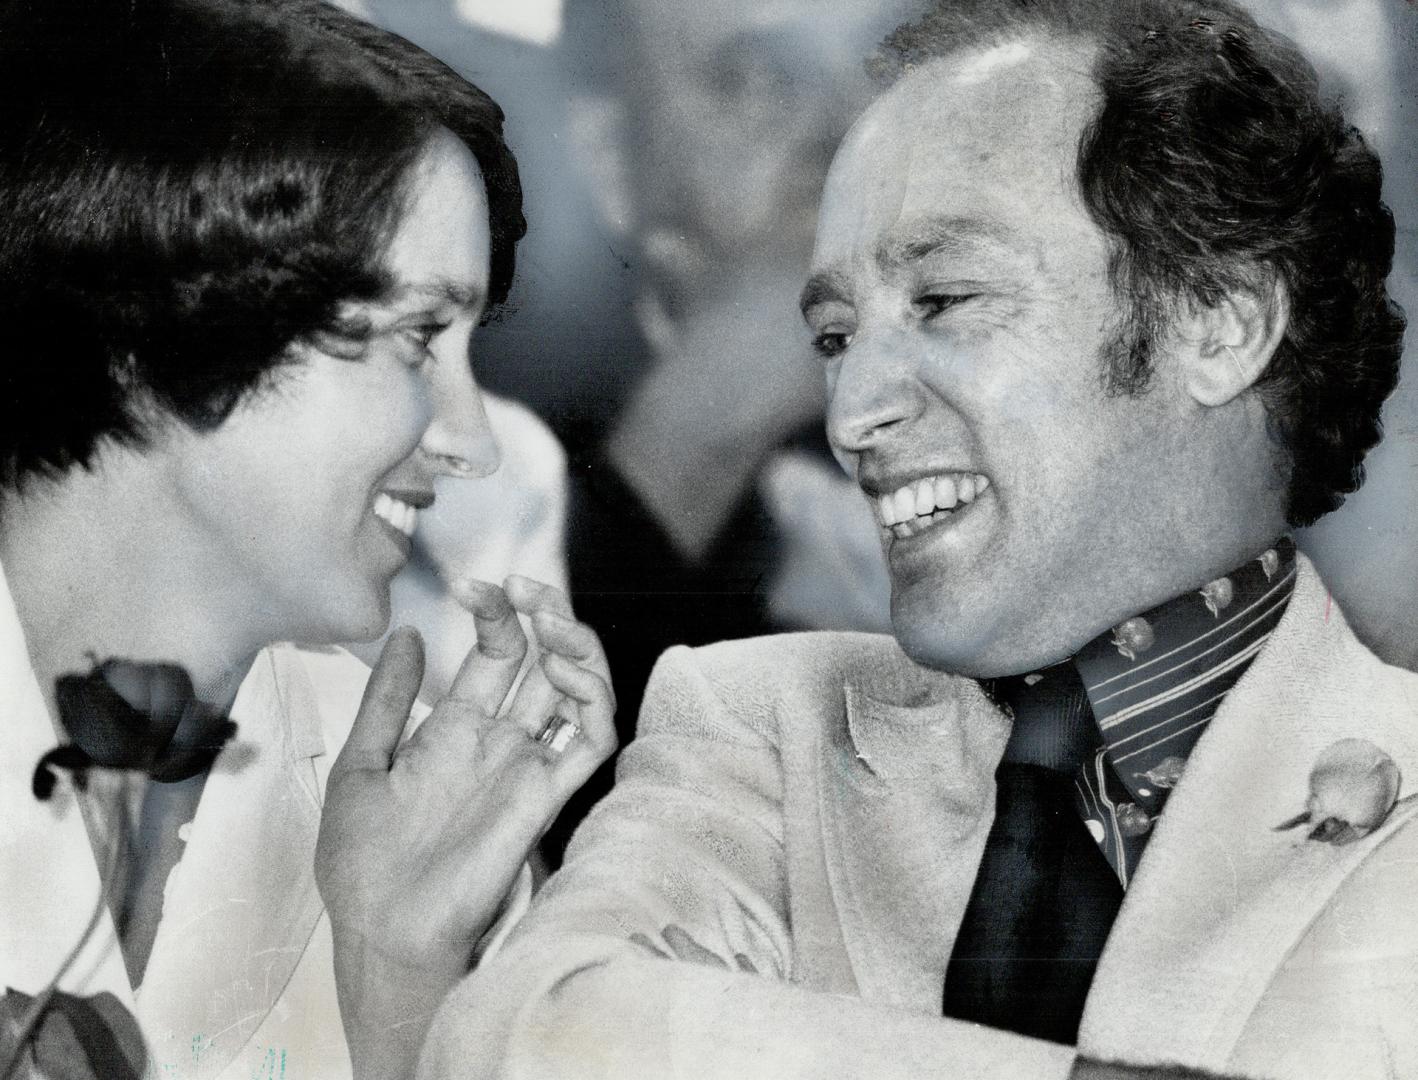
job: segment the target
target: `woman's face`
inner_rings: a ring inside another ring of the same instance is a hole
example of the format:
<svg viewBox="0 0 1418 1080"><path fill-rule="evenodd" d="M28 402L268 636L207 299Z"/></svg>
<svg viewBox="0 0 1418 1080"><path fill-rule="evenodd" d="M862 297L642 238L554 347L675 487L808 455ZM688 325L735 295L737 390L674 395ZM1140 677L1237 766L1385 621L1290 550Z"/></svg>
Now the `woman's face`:
<svg viewBox="0 0 1418 1080"><path fill-rule="evenodd" d="M210 579L177 584L184 594L209 597L215 618L235 619L252 641L332 642L368 639L381 633L389 619L389 584L408 557L417 511L433 501L436 476L483 476L498 468L498 454L469 365L469 343L486 298L490 245L487 201L481 172L465 145L442 131L432 139L410 178L407 207L397 224L385 261L397 285L387 302L352 305L347 313L367 317L375 331L359 359L342 359L313 344L296 345L301 361L281 371L272 387L247 401L212 433L172 431L154 451L170 475L163 478L175 501L171 550L184 552L174 570Z"/></svg>

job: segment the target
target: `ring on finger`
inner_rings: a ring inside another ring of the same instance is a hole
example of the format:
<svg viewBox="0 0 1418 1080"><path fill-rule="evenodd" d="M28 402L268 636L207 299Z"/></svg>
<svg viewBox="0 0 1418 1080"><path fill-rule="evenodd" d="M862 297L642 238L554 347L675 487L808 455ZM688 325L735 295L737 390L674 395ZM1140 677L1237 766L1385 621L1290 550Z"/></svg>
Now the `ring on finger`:
<svg viewBox="0 0 1418 1080"><path fill-rule="evenodd" d="M571 742L580 732L580 725L574 721L554 713L550 716L542 729L534 739L545 746L553 753L560 754L569 746Z"/></svg>

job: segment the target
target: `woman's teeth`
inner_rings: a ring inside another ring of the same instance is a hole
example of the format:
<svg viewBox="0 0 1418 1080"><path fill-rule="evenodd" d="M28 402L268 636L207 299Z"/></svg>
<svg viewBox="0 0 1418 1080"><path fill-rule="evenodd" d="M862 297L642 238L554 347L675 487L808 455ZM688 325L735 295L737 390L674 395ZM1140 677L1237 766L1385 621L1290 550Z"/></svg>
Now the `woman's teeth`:
<svg viewBox="0 0 1418 1080"><path fill-rule="evenodd" d="M984 475L959 473L922 478L891 493L879 496L877 500L878 519L882 527L890 529L895 537L904 538L915 534L934 522L941 519L957 508L973 502L991 483Z"/></svg>
<svg viewBox="0 0 1418 1080"><path fill-rule="evenodd" d="M373 514L410 538L414 534L417 521L417 509L381 491L373 502Z"/></svg>

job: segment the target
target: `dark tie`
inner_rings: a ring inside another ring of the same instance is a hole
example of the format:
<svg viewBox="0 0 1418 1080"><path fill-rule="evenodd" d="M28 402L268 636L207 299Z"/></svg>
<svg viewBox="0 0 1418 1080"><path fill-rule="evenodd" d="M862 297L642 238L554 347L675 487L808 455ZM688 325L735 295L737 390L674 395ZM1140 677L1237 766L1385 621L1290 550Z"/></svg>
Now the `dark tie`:
<svg viewBox="0 0 1418 1080"><path fill-rule="evenodd" d="M1075 772L1097 736L1083 689L1070 665L1050 670L1042 681L1000 680L995 694L1015 712L1015 732L996 774L996 814L946 973L943 1001L943 1014L1062 1043L1074 1044L1087 992L1124 893L1119 880L1080 819L1074 803Z"/></svg>

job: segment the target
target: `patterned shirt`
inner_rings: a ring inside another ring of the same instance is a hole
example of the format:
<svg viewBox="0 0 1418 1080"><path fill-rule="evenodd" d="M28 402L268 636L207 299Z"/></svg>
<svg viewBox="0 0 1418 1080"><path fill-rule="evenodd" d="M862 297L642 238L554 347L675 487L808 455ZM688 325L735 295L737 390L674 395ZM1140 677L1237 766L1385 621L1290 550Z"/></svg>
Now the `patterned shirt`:
<svg viewBox="0 0 1418 1080"><path fill-rule="evenodd" d="M1014 728L1004 758L1075 773L1075 805L1094 839L1126 889L1168 796L1182 774L1188 756L1228 692L1243 675L1283 615L1295 583L1295 547L1287 537L1237 570L1123 622L1084 647L1072 660L1029 675L995 681L992 692L1014 715Z"/></svg>

